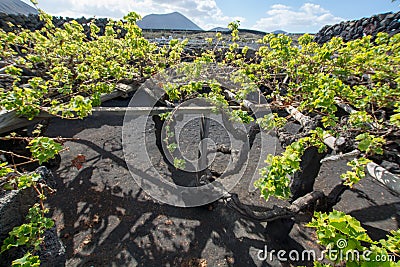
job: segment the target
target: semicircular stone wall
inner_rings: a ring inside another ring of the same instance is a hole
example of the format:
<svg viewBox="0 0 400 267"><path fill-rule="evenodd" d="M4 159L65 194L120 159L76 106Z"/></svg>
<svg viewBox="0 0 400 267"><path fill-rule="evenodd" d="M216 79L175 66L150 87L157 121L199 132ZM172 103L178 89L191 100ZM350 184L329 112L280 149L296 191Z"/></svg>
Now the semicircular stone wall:
<svg viewBox="0 0 400 267"><path fill-rule="evenodd" d="M391 35L391 36L395 34L400 32L400 12L395 13L388 13L376 15L368 18L363 18L359 20L348 21L342 22L338 24L324 26L316 35L314 39L316 42L321 44L326 42L335 37L342 37L344 41L348 41L360 38L367 35L376 36L377 33L381 32L385 32Z"/></svg>

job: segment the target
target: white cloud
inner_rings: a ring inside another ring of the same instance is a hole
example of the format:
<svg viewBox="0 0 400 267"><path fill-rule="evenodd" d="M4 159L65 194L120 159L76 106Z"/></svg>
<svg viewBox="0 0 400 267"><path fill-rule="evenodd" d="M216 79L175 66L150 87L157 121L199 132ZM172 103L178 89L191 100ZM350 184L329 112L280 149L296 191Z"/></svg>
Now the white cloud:
<svg viewBox="0 0 400 267"><path fill-rule="evenodd" d="M126 0L60 0L56 1L52 0L39 0L39 7L52 15L58 16L81 17L83 16L88 17L92 16L101 17L108 17L117 19L121 18L130 11L134 11L143 16L153 13L161 14L173 12L177 11L186 16L202 28L206 30L218 26L225 26L230 22L234 20L244 21L245 19L241 17L233 17L225 16L214 0L173 0L169 1L159 0L136 0L138 1ZM26 3L30 0L24 0Z"/></svg>
<svg viewBox="0 0 400 267"><path fill-rule="evenodd" d="M271 9L290 9L290 7L282 4L275 4L271 6Z"/></svg>
<svg viewBox="0 0 400 267"><path fill-rule="evenodd" d="M297 10L296 10L289 6L278 4L271 6L271 9L266 13L269 16L259 19L253 27L255 29L270 32L277 30L284 30L288 32L316 32L325 25L330 24L335 24L345 19L333 15L330 11L325 9L319 5L310 3L306 3Z"/></svg>

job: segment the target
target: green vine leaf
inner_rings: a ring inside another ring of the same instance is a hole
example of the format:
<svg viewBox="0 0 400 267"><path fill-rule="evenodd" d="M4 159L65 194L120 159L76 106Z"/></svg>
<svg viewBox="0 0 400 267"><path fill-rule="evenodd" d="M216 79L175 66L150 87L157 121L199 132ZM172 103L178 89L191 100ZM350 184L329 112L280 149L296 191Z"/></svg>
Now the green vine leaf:
<svg viewBox="0 0 400 267"><path fill-rule="evenodd" d="M372 161L365 158L358 158L360 159L355 159L347 163L348 166L352 167L352 170L347 172L343 174L341 174L341 179L345 180L344 181L344 185L346 185L350 187L353 187L353 185L358 183L359 181L365 177L365 168L367 164Z"/></svg>
<svg viewBox="0 0 400 267"><path fill-rule="evenodd" d="M39 267L40 265L40 263L39 256L35 256L33 255L29 252L28 252L21 258L17 259L12 262L12 266L15 267Z"/></svg>
<svg viewBox="0 0 400 267"><path fill-rule="evenodd" d="M52 139L47 137L39 137L32 139L29 143L29 147L32 154L32 157L38 160L40 164L54 158L56 154L57 154L63 149L62 145L56 142Z"/></svg>
<svg viewBox="0 0 400 267"><path fill-rule="evenodd" d="M354 140L359 141L358 145L358 149L361 151L365 152L370 155L377 154L382 155L383 151L382 146L387 142L381 137L375 137L375 136L368 133L362 133L364 134L359 134Z"/></svg>

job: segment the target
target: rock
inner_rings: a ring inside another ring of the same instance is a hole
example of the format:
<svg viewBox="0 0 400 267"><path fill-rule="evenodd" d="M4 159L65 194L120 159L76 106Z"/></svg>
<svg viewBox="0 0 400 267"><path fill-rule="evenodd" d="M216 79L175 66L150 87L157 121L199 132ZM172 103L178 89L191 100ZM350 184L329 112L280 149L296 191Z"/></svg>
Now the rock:
<svg viewBox="0 0 400 267"><path fill-rule="evenodd" d="M305 195L313 191L314 183L317 176L320 170L321 165L320 160L325 157L325 153L323 154L318 153L317 148L311 147L306 150L301 158L301 171L296 173L293 178L290 187L292 194L292 200L296 200L296 199Z"/></svg>
<svg viewBox="0 0 400 267"><path fill-rule="evenodd" d="M319 31L321 32L325 32L330 26L331 25L326 25Z"/></svg>
<svg viewBox="0 0 400 267"><path fill-rule="evenodd" d="M334 27L333 32L336 36L337 35L339 34L341 30L341 26L339 25L338 25Z"/></svg>
<svg viewBox="0 0 400 267"><path fill-rule="evenodd" d="M339 36L343 38L345 38L345 36L349 33L346 31L342 31L344 32L341 32Z"/></svg>
<svg viewBox="0 0 400 267"><path fill-rule="evenodd" d="M382 13L384 14L380 14L376 17L381 21L383 20L390 14L392 13L390 13Z"/></svg>
<svg viewBox="0 0 400 267"><path fill-rule="evenodd" d="M389 19L388 18L384 19L383 22L382 20L380 25L384 27L390 24L392 20L393 19Z"/></svg>
<svg viewBox="0 0 400 267"><path fill-rule="evenodd" d="M346 41L354 40L366 35L372 35L373 39L378 32L385 32L394 35L400 27L400 12L394 14L392 13L386 13L373 16L369 18L364 18L356 21L352 21L342 22L338 24L331 26L326 26L321 29L316 36L314 40L320 44L324 43L328 41L333 37L338 36L342 37Z"/></svg>
<svg viewBox="0 0 400 267"><path fill-rule="evenodd" d="M374 31L375 34L374 35L380 32L385 32L386 28L383 26L382 26L378 28Z"/></svg>
<svg viewBox="0 0 400 267"><path fill-rule="evenodd" d="M394 34L400 33L400 29L394 29L396 30L392 30L390 33L391 36L396 35Z"/></svg>
<svg viewBox="0 0 400 267"><path fill-rule="evenodd" d="M33 189L21 190L4 191L0 192L0 239L1 243L7 237L9 232L16 226L22 224L29 209L36 201L36 195Z"/></svg>
<svg viewBox="0 0 400 267"><path fill-rule="evenodd" d="M360 26L356 29L356 33L358 34L362 34L363 32L363 28L364 27Z"/></svg>
<svg viewBox="0 0 400 267"><path fill-rule="evenodd" d="M395 18L395 14L391 13L389 13L386 17L386 19L394 19Z"/></svg>
<svg viewBox="0 0 400 267"><path fill-rule="evenodd" d="M34 171L39 174L40 174L42 178L45 182L45 183L51 187L55 187L56 183L56 181L54 177L52 172L47 168L44 166L40 166Z"/></svg>
<svg viewBox="0 0 400 267"><path fill-rule="evenodd" d="M0 192L0 243L2 244L5 238L8 237L8 233L15 227L24 223L25 216L28 212L29 208L33 206L36 201L36 195L33 189L27 189L22 191L16 190L8 191L4 191ZM11 259L15 259L24 255L20 250L16 249L12 249L6 252L0 256L0 266L11 266Z"/></svg>
<svg viewBox="0 0 400 267"><path fill-rule="evenodd" d="M50 267L55 266L65 266L66 260L66 253L65 248L58 236L55 226L44 233L44 243L41 247L41 249L38 254L41 261L41 266L46 266Z"/></svg>
<svg viewBox="0 0 400 267"><path fill-rule="evenodd" d="M398 164L391 162L383 160L381 164L379 165L391 172L395 174L399 174L400 172L400 166Z"/></svg>
<svg viewBox="0 0 400 267"><path fill-rule="evenodd" d="M334 34L333 33L332 30L328 30L325 34L326 36L330 36Z"/></svg>
<svg viewBox="0 0 400 267"><path fill-rule="evenodd" d="M398 29L400 28L400 22L395 20L396 21L392 21L389 26L388 25L389 30L393 30Z"/></svg>

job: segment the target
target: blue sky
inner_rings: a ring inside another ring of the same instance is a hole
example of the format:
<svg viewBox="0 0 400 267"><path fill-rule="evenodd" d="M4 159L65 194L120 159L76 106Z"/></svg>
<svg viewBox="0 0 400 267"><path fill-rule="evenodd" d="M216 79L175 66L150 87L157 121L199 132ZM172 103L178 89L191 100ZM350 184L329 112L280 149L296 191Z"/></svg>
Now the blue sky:
<svg viewBox="0 0 400 267"><path fill-rule="evenodd" d="M231 21L240 19L242 28L255 29L265 31L272 31L280 29L290 32L316 32L326 24L334 24L344 20L352 20L370 16L376 14L388 12L398 12L400 1L393 3L389 0L279 0L274 1L266 0L173 0L167 1L157 0L39 0L39 7L53 15L75 17L90 16L120 18L129 11L135 11L143 16L151 13L162 14L177 11L183 14L204 29L210 29L217 26L225 26ZM29 0L22 0L28 4Z"/></svg>

